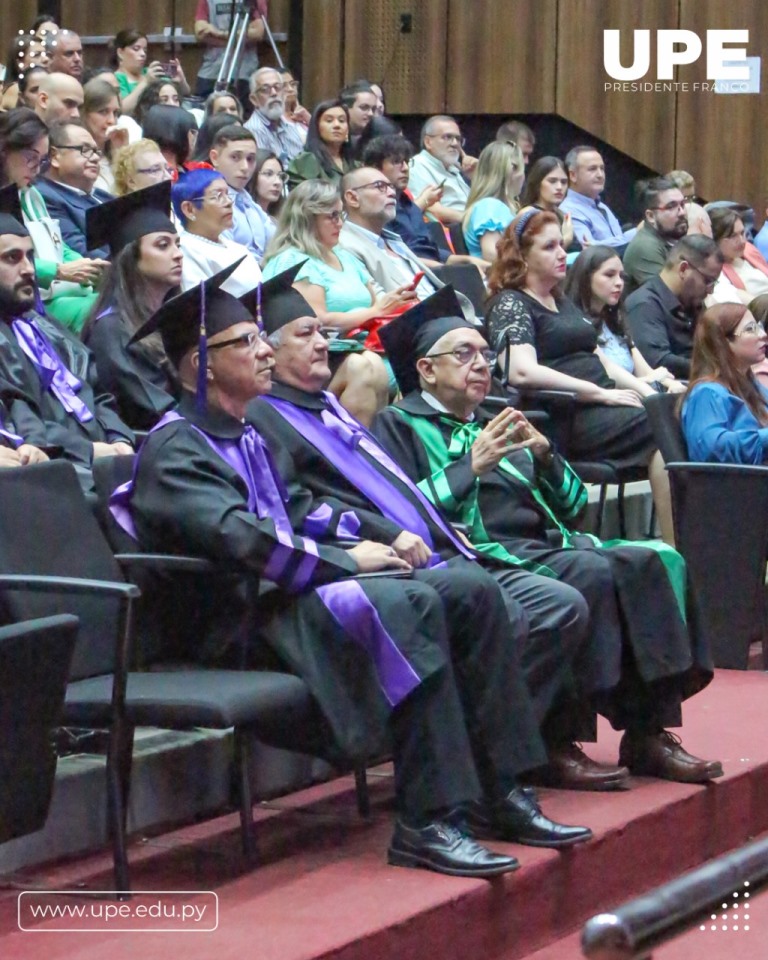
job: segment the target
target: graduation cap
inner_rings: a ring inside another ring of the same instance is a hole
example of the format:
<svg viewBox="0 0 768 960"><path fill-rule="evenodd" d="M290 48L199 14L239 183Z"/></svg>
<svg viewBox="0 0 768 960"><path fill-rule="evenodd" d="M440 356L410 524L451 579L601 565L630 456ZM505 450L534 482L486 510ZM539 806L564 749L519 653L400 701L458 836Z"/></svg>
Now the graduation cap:
<svg viewBox="0 0 768 960"><path fill-rule="evenodd" d="M176 228L169 216L171 205L171 182L167 180L86 209L86 246L91 250L108 245L113 257L130 243L148 234L158 232L177 233Z"/></svg>
<svg viewBox="0 0 768 960"><path fill-rule="evenodd" d="M23 214L18 187L12 183L0 189L0 235L30 236L24 224Z"/></svg>
<svg viewBox="0 0 768 960"><path fill-rule="evenodd" d="M132 337L129 345L142 339L159 330L167 357L177 367L188 350L198 346L200 354L198 374L197 397L199 406L205 406L207 359L207 339L239 323L253 320L252 314L240 300L220 288L243 261L243 257L234 263L186 291L164 302L161 306Z"/></svg>
<svg viewBox="0 0 768 960"><path fill-rule="evenodd" d="M452 286L447 284L435 293L380 328L379 336L401 390L404 396L419 387L419 377L415 361L425 356L438 340L452 330L462 328L477 329L476 325L465 319L461 305Z"/></svg>
<svg viewBox="0 0 768 960"><path fill-rule="evenodd" d="M261 284L241 297L240 301L250 310L260 327L269 335L294 320L304 317L316 317L316 313L300 292L294 289L292 285L298 273L307 260L303 260Z"/></svg>

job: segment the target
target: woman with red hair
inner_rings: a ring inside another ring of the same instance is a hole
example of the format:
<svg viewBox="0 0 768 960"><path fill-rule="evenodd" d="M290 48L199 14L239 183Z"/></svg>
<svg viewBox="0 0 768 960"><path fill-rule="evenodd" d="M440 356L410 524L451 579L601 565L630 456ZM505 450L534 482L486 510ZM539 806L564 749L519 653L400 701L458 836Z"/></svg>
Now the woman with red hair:
<svg viewBox="0 0 768 960"><path fill-rule="evenodd" d="M694 338L690 382L682 407L682 423L690 458L699 461L730 463L759 464L768 462L768 392L757 382L752 367L766 358L766 331L744 304L724 304L711 307L699 318Z"/></svg>
<svg viewBox="0 0 768 960"><path fill-rule="evenodd" d="M618 467L647 465L662 534L667 542L673 542L669 486L663 462L654 442L641 398L654 392L649 385L599 353L595 325L560 289L566 273L566 257L559 219L554 212L528 208L518 215L503 234L488 280L492 296L486 317L489 341L496 351L502 376L512 387L566 391L575 395L576 403L566 455L574 459L607 461Z"/></svg>

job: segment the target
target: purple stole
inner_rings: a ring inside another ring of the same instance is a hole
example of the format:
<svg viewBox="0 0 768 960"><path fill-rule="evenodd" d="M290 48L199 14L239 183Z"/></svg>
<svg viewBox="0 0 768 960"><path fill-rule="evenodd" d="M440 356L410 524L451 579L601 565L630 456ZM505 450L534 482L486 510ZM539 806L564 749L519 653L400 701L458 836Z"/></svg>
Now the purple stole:
<svg viewBox="0 0 768 960"><path fill-rule="evenodd" d="M94 415L77 395L82 385L81 381L68 370L45 335L39 330L35 322L16 317L11 324L11 328L21 349L33 365L44 388L55 397L67 413L72 414L81 424L94 420Z"/></svg>
<svg viewBox="0 0 768 960"><path fill-rule="evenodd" d="M191 424L210 446L243 479L248 491L248 509L261 519L270 518L274 523L278 541L262 575L290 592L300 592L308 587L319 559L316 542L300 536L305 553L292 574L286 576L286 567L296 551L292 527L285 507L286 493L266 445L254 428L246 427L239 441L219 440ZM382 623L377 610L356 579L345 579L316 588L315 592L328 612L348 639L361 646L369 656L382 692L391 707L396 706L421 683L421 678L408 661ZM116 489L110 499L110 511L118 524L136 540L136 528L129 509L136 471L133 478ZM150 433L183 418L178 412L170 411L159 420Z"/></svg>
<svg viewBox="0 0 768 960"><path fill-rule="evenodd" d="M261 398L270 404L327 460L363 494L367 497L386 518L420 537L433 549L434 545L427 524L412 500L405 496L362 456L356 455L358 446L405 486L433 523L441 529L461 555L474 560L474 553L463 544L429 501L401 468L386 452L369 432L347 412L332 394L324 391L323 396L329 409L322 412L319 420L313 412L277 397L267 396ZM439 555L433 554L430 566L440 562Z"/></svg>

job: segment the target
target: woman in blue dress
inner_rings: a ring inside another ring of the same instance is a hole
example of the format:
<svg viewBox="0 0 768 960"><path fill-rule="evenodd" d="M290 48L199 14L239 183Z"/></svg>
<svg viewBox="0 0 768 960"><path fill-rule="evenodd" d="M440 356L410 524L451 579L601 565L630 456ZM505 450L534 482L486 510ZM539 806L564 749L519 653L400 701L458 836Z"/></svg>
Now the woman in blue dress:
<svg viewBox="0 0 768 960"><path fill-rule="evenodd" d="M766 358L766 331L745 305L732 303L712 306L699 318L694 338L690 384L682 407L682 424L691 460L727 463L760 464L768 462L768 393L759 385L751 368Z"/></svg>
<svg viewBox="0 0 768 960"><path fill-rule="evenodd" d="M462 225L465 242L469 254L492 263L496 258L496 247L504 231L514 218L519 209L518 197L523 184L525 170L522 152L515 143L504 141L495 141L485 147L481 153L468 198Z"/></svg>

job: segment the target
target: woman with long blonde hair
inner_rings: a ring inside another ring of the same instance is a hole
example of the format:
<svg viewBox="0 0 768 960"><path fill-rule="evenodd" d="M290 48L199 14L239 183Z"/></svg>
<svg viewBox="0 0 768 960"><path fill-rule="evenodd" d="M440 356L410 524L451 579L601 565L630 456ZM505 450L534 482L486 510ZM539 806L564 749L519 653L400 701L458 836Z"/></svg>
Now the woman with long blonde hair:
<svg viewBox="0 0 768 960"><path fill-rule="evenodd" d="M519 209L518 199L525 176L524 157L519 147L511 141L495 141L486 146L480 154L462 222L463 233L469 254L492 262L497 256L496 247L505 229L513 220Z"/></svg>

